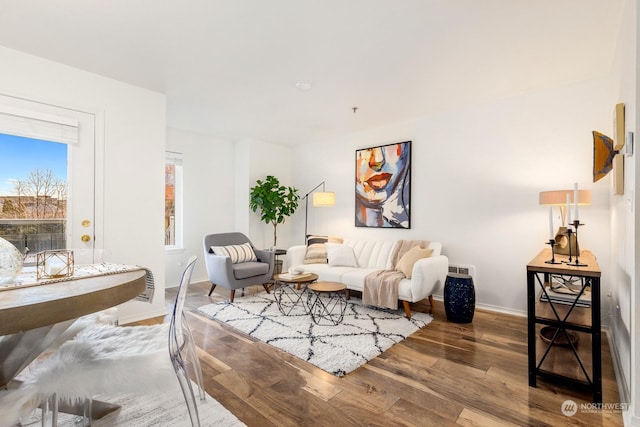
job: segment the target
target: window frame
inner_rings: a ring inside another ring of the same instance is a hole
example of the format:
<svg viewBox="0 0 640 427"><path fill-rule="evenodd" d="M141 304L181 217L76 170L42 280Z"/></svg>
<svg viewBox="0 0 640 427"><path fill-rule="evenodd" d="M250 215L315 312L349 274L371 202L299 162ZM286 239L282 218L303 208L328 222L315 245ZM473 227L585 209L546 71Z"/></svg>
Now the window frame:
<svg viewBox="0 0 640 427"><path fill-rule="evenodd" d="M184 250L184 246L183 205L183 170L182 153L166 151L165 164L165 189L167 184L166 175L166 166L173 165L174 167L174 244L164 244L165 251L180 251ZM165 200L165 213L166 211L166 198ZM165 239L166 237L166 228L165 230Z"/></svg>

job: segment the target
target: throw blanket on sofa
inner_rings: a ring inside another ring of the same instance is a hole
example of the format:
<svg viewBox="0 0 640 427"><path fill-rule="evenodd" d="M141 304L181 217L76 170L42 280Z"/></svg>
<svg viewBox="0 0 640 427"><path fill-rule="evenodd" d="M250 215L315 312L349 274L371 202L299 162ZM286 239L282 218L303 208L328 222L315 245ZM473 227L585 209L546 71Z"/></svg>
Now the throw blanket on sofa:
<svg viewBox="0 0 640 427"><path fill-rule="evenodd" d="M419 246L422 248L428 248L429 241L417 240L399 240L395 246L391 255L391 262L394 268L391 270L379 270L366 275L364 283L362 301L364 305L371 305L396 309L398 308L398 287L400 282L405 276L402 272L395 270L397 263L408 250L415 246Z"/></svg>

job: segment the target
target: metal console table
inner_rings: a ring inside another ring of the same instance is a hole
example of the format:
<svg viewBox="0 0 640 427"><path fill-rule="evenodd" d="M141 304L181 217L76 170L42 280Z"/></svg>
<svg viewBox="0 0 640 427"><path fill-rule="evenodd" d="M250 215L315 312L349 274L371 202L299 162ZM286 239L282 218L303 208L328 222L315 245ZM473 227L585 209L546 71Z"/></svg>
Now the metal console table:
<svg viewBox="0 0 640 427"><path fill-rule="evenodd" d="M545 378L559 380L591 390L593 397L593 403L602 403L601 315L600 310L600 284L601 272L594 255L588 251L582 251L579 258L581 266L568 262L568 257L555 255L556 264L549 263L552 257L551 249L544 249L527 266L528 330L528 364L529 386L535 387L538 376Z"/></svg>

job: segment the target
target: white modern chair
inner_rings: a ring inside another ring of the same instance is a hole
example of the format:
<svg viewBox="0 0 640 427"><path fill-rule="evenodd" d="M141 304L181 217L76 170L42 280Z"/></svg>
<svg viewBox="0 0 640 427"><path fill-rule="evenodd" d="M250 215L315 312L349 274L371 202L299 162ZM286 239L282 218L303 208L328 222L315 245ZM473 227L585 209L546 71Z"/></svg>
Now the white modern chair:
<svg viewBox="0 0 640 427"><path fill-rule="evenodd" d="M183 393L188 409L191 421L193 427L199 427L200 424L196 401L185 361L185 352L191 364L199 389L199 396L201 401L205 401L205 393L203 388L202 373L201 368L197 354L195 344L184 313L184 305L188 288L197 257L193 255L189 260L181 280L177 294L170 325L169 336L169 352L172 363Z"/></svg>
<svg viewBox="0 0 640 427"><path fill-rule="evenodd" d="M43 409L43 425L57 425L58 401L82 407L83 425L91 425L91 398L98 394L133 393L147 393L155 390L159 391L175 386L174 374L178 378L193 426L200 426L196 402L185 360L189 361L198 384L200 399L205 399L200 365L192 336L183 311L186 294L197 256L193 256L189 260L182 277L170 324L124 327L95 323L85 327L72 339L65 342L50 357L35 365L24 375L23 382L17 389L8 391L0 401L3 407L3 420L11 425L17 422L22 408L27 408L30 401L41 401ZM4 408L11 408L10 414Z"/></svg>

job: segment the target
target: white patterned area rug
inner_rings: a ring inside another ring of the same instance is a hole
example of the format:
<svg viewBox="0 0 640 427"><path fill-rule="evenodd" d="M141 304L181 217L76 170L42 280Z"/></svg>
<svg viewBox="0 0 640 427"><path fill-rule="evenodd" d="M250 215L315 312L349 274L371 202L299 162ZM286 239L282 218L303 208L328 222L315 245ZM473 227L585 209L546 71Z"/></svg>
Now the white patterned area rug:
<svg viewBox="0 0 640 427"><path fill-rule="evenodd" d="M411 319L407 319L403 310L392 310L363 306L360 299L352 297L348 302L344 318L341 324L326 326L316 325L299 304L288 317L280 312L272 294L261 293L240 298L232 303L226 301L208 305L198 308L199 312L208 317L225 323L257 339L274 346L337 376L343 376L376 357L396 343L401 341L419 329L430 323L433 318L428 314L413 311Z"/></svg>
<svg viewBox="0 0 640 427"><path fill-rule="evenodd" d="M113 396L99 395L95 399L119 405L122 407L98 420L93 420L92 427L105 427L109 426L128 427L190 427L191 425L185 400L176 379L175 388L160 393L139 395L123 394ZM207 394L205 402L197 400L198 411L201 427L236 427L247 426L217 401ZM69 427L75 427L78 417L66 414L59 414L58 426ZM40 426L40 411L36 410L31 418L23 421L23 426ZM197 393L197 386L192 383L195 393Z"/></svg>

